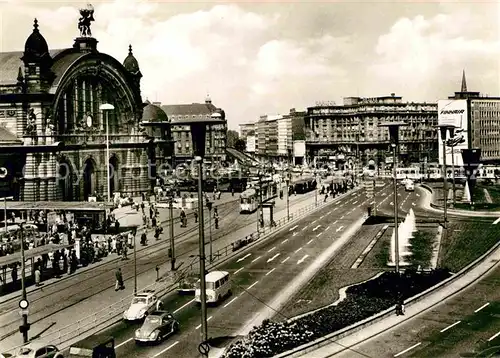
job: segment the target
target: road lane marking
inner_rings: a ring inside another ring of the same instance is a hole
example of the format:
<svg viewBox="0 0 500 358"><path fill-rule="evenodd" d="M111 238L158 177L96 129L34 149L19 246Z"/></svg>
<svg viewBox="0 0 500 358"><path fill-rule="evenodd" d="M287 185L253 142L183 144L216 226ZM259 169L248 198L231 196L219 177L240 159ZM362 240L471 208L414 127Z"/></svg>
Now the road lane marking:
<svg viewBox="0 0 500 358"><path fill-rule="evenodd" d="M442 333L461 323L461 321L458 321L441 330L440 333Z"/></svg>
<svg viewBox="0 0 500 358"><path fill-rule="evenodd" d="M475 310L474 313L476 313L480 311L484 308L488 306L490 303L488 303L490 302L486 303L482 306Z"/></svg>
<svg viewBox="0 0 500 358"><path fill-rule="evenodd" d="M500 221L500 217L494 221L493 224L494 225L498 224Z"/></svg>
<svg viewBox="0 0 500 358"><path fill-rule="evenodd" d="M500 331L498 332L494 335L488 339L488 341L492 341L493 340L499 336L500 336Z"/></svg>
<svg viewBox="0 0 500 358"><path fill-rule="evenodd" d="M200 329L201 325L201 324L197 326L196 329L196 330ZM210 316L207 320L207 322L211 319L212 319L213 316Z"/></svg>
<svg viewBox="0 0 500 358"><path fill-rule="evenodd" d="M297 262L297 266L298 265L304 262L304 261L308 256L309 258L309 255L305 255L304 257Z"/></svg>
<svg viewBox="0 0 500 358"><path fill-rule="evenodd" d="M321 227L321 225L316 226L313 230L313 232L317 230L317 229Z"/></svg>
<svg viewBox="0 0 500 358"><path fill-rule="evenodd" d="M318 220L314 220L314 221L310 223L312 224L316 223L316 221Z"/></svg>
<svg viewBox="0 0 500 358"><path fill-rule="evenodd" d="M295 230L298 226L299 225L295 225L295 226L289 229L289 231L291 231Z"/></svg>
<svg viewBox="0 0 500 358"><path fill-rule="evenodd" d="M276 249L276 247L272 247L272 248L268 250L268 254L269 253Z"/></svg>
<svg viewBox="0 0 500 358"><path fill-rule="evenodd" d="M302 250L302 247L298 249L294 252L297 253Z"/></svg>
<svg viewBox="0 0 500 358"><path fill-rule="evenodd" d="M119 348L121 346L133 340L135 338L130 338L125 341L121 343L116 345L115 348Z"/></svg>
<svg viewBox="0 0 500 358"><path fill-rule="evenodd" d="M281 263L283 264L291 258L289 257L288 257L284 259Z"/></svg>
<svg viewBox="0 0 500 358"><path fill-rule="evenodd" d="M343 216L338 219L342 219L346 216L344 214Z"/></svg>
<svg viewBox="0 0 500 358"><path fill-rule="evenodd" d="M352 205L354 205L359 201L357 200L353 202Z"/></svg>
<svg viewBox="0 0 500 358"><path fill-rule="evenodd" d="M307 230L305 229L309 226L307 224L302 230L302 231Z"/></svg>
<svg viewBox="0 0 500 358"><path fill-rule="evenodd" d="M155 358L161 355L178 344L179 342L180 341L176 341L166 348L153 356L153 358Z"/></svg>
<svg viewBox="0 0 500 358"><path fill-rule="evenodd" d="M247 290L248 290L255 286L259 281L256 281L256 282L252 284L252 285L247 288Z"/></svg>
<svg viewBox="0 0 500 358"><path fill-rule="evenodd" d="M294 232L292 236L295 236L299 233L296 232Z"/></svg>
<svg viewBox="0 0 500 358"><path fill-rule="evenodd" d="M337 232L341 231L342 230L344 226L340 226L336 231Z"/></svg>
<svg viewBox="0 0 500 358"><path fill-rule="evenodd" d="M256 261L262 257L260 256L251 261L252 263Z"/></svg>
<svg viewBox="0 0 500 358"><path fill-rule="evenodd" d="M331 211L335 211L339 208L335 208Z"/></svg>
<svg viewBox="0 0 500 358"><path fill-rule="evenodd" d="M314 239L312 239L308 241L306 245L310 244Z"/></svg>
<svg viewBox="0 0 500 358"><path fill-rule="evenodd" d="M412 206L416 206L416 204L414 203L412 203Z"/></svg>
<svg viewBox="0 0 500 358"><path fill-rule="evenodd" d="M416 344L399 353L398 353L393 357L397 357L419 346L420 344L421 346L421 342L420 342Z"/></svg>
<svg viewBox="0 0 500 358"><path fill-rule="evenodd" d="M281 253L277 253L277 254L273 256L274 257L268 259L267 262L267 263L271 262L276 258L281 255L279 254Z"/></svg>
<svg viewBox="0 0 500 358"><path fill-rule="evenodd" d="M326 214L328 215L331 214L332 211L330 211Z"/></svg>
<svg viewBox="0 0 500 358"><path fill-rule="evenodd" d="M320 232L320 233L315 236L318 237L322 235L322 232ZM311 241L312 241L312 240L311 239Z"/></svg>
<svg viewBox="0 0 500 358"><path fill-rule="evenodd" d="M237 299L237 297L234 298L226 304L225 303L224 308L226 308L227 307Z"/></svg>
<svg viewBox="0 0 500 358"><path fill-rule="evenodd" d="M329 230L330 226L327 226L325 230L325 231Z"/></svg>
<svg viewBox="0 0 500 358"><path fill-rule="evenodd" d="M265 276L266 276L272 273L276 268L273 268L273 269L268 272L267 272Z"/></svg>
<svg viewBox="0 0 500 358"><path fill-rule="evenodd" d="M174 314L178 312L195 301L195 299L192 299L192 300L188 302L173 312Z"/></svg>
<svg viewBox="0 0 500 358"><path fill-rule="evenodd" d="M391 200L390 205L393 206L394 206L394 204Z"/></svg>
<svg viewBox="0 0 500 358"><path fill-rule="evenodd" d="M286 243L288 240L289 239L286 239L282 241L282 244Z"/></svg>
<svg viewBox="0 0 500 358"><path fill-rule="evenodd" d="M233 275L239 273L242 269L243 271L244 267L241 267L241 268L236 271L235 271Z"/></svg>
<svg viewBox="0 0 500 358"><path fill-rule="evenodd" d="M251 256L251 253L248 254L241 258L236 261L239 262L240 262L244 260L250 256Z"/></svg>

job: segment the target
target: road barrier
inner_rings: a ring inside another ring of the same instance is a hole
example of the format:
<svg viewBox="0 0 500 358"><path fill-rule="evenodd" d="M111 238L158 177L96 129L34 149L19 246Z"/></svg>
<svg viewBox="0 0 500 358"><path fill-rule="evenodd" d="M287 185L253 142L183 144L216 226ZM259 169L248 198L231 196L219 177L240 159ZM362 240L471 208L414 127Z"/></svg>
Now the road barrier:
<svg viewBox="0 0 500 358"><path fill-rule="evenodd" d="M353 334L382 320L395 314L395 306L343 329L291 350L275 356L276 358L289 357L300 357L305 354L327 345L342 338ZM440 289L453 283L458 279L466 274L476 267L480 263L487 259L492 253L500 247L500 240L493 247L480 257L454 275L447 279L415 296L405 300L404 305L408 307L426 298ZM459 292L463 291L487 274L497 266L495 264L482 274L474 281L462 287L455 292L449 294L438 303L440 303ZM392 326L384 328L384 332L402 323L398 322ZM412 318L420 312L411 316L405 316L404 320L406 321ZM363 340L367 340L381 333L382 332L378 332ZM345 347L343 350L349 349L351 347Z"/></svg>

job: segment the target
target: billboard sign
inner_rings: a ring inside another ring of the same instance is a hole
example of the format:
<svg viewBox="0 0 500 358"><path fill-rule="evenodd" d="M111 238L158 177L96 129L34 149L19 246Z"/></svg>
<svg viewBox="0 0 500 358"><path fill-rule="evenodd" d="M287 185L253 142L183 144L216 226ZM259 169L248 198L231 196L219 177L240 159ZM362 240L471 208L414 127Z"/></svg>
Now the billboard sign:
<svg viewBox="0 0 500 358"><path fill-rule="evenodd" d="M303 140L297 140L293 141L293 153L294 157L305 157L306 148L305 141Z"/></svg>
<svg viewBox="0 0 500 358"><path fill-rule="evenodd" d="M455 166L463 166L463 162L461 152L462 149L468 149L468 121L467 100L450 100L438 100L438 125L446 125L455 126L455 137L459 136L463 137L464 141L453 148L453 158ZM443 165L443 155L442 140L440 132L438 130L439 152L439 164ZM452 147L446 147L446 159L447 165L452 165ZM447 135L447 139L449 139L449 132Z"/></svg>

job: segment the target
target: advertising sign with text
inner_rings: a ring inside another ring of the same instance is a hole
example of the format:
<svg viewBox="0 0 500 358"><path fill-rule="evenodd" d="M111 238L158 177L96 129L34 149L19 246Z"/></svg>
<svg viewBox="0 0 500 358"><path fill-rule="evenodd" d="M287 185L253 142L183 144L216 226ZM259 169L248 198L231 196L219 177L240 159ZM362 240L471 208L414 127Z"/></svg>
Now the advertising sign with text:
<svg viewBox="0 0 500 358"><path fill-rule="evenodd" d="M438 125L446 125L455 126L455 137L459 136L463 137L464 142L455 146L453 149L454 165L459 166L463 165L461 150L468 148L468 123L467 100L450 100L438 100ZM439 163L443 165L443 151L441 134L438 131L439 149ZM449 167L452 163L452 147L446 147L446 162ZM447 133L447 139L449 139L449 133Z"/></svg>

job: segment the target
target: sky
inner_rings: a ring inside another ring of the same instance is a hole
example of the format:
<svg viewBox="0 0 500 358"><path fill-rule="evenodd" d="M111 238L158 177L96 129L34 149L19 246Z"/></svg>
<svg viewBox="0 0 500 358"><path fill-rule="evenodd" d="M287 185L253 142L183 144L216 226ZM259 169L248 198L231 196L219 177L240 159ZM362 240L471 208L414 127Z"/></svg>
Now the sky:
<svg viewBox="0 0 500 358"><path fill-rule="evenodd" d="M468 89L492 96L500 96L500 33L498 25L500 7L498 2L465 1L348 1L316 2L310 1L280 2L248 1L231 3L190 1L178 2L116 0L112 2L94 1L95 17L92 27L93 36L99 41L98 50L124 61L131 43L143 75L141 86L143 98L168 104L203 102L208 93L216 107L224 108L230 129L238 129L238 124L256 121L262 114L287 114L291 108L302 110L324 101L342 104L342 98L351 96L372 97L395 94L410 102L435 102L460 90L462 70L466 70ZM37 18L41 32L52 49L71 47L79 33L77 28L78 10L86 2L0 0L0 51L22 50L26 39L32 31L33 19Z"/></svg>

